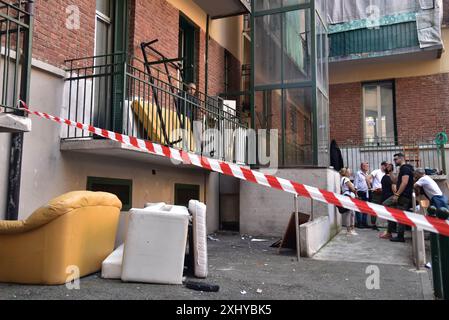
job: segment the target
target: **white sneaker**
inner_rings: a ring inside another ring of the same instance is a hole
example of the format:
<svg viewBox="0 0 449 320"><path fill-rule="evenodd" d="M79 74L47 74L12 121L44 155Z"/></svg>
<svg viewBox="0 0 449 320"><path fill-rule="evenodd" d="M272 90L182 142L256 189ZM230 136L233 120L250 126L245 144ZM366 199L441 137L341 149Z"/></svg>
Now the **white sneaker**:
<svg viewBox="0 0 449 320"><path fill-rule="evenodd" d="M353 230L349 232L349 235L356 236L360 235L359 234Z"/></svg>

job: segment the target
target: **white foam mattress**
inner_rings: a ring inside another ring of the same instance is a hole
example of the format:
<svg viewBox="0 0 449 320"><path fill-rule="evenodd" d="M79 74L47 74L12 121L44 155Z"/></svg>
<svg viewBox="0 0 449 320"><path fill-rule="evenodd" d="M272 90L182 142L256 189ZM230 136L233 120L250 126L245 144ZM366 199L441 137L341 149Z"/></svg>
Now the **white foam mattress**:
<svg viewBox="0 0 449 320"><path fill-rule="evenodd" d="M193 240L194 246L193 250L194 254L194 273L196 277L201 278L206 278L208 274L208 264L207 241L206 211L206 205L196 200L189 201L189 211L192 215L193 219Z"/></svg>
<svg viewBox="0 0 449 320"><path fill-rule="evenodd" d="M130 213L127 237L125 241L121 279L126 282L137 282L161 284L182 284L188 227L189 215L188 211L186 207L163 205L165 206L142 209L132 209Z"/></svg>
<svg viewBox="0 0 449 320"><path fill-rule="evenodd" d="M119 247L104 260L102 264L102 278L107 279L121 279L122 267L122 261L123 257L124 245L122 245Z"/></svg>

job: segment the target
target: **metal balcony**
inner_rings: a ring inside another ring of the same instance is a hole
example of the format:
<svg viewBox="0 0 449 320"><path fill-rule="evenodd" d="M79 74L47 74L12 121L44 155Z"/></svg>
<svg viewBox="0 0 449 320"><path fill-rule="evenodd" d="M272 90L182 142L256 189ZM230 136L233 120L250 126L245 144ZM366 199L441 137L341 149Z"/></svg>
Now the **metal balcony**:
<svg viewBox="0 0 449 320"><path fill-rule="evenodd" d="M136 137L182 150L229 162L246 163L246 127L241 121L237 110L226 105L223 100L205 95L201 92L191 93L185 91L187 85L177 80L174 74L152 67L149 73L144 62L134 57L127 57L122 53L67 60L69 76L66 80L65 94L62 115L72 120L130 136ZM170 165L170 161L138 153L133 149L112 141L107 141L91 134L75 128L64 128L60 150L80 152L149 161L154 163ZM213 143L204 143L212 139ZM197 140L199 135L202 141Z"/></svg>

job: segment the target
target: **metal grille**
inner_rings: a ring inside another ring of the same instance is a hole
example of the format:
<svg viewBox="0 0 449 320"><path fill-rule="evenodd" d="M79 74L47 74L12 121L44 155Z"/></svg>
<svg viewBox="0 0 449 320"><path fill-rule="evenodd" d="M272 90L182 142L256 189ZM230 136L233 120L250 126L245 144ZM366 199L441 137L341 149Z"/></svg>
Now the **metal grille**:
<svg viewBox="0 0 449 320"><path fill-rule="evenodd" d="M0 0L0 42L1 46L0 63L0 73L1 79L0 94L1 98L0 103L0 112L13 112L17 113L17 104L19 97L23 100L28 99L22 95L28 90L20 91L28 87L29 79L29 65L22 69L22 64L26 64L29 62L24 60L22 56L25 52L30 52L29 46L31 45L30 36L31 31L30 22L30 15L28 10L33 1L4 1Z"/></svg>

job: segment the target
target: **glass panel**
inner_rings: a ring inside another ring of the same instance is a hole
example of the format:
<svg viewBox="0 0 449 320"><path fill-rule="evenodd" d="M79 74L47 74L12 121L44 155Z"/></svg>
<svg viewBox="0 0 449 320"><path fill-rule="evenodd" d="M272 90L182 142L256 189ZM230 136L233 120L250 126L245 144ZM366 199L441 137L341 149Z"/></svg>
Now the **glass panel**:
<svg viewBox="0 0 449 320"><path fill-rule="evenodd" d="M110 53L112 49L111 42L111 25L99 19L97 19L96 40L96 55L101 55L108 54Z"/></svg>
<svg viewBox="0 0 449 320"><path fill-rule="evenodd" d="M273 9L280 8L282 4L282 0L255 0L254 3L255 8L253 9L256 11L261 11Z"/></svg>
<svg viewBox="0 0 449 320"><path fill-rule="evenodd" d="M318 124L318 163L320 166L327 167L329 166L329 130L329 104L328 100L325 95L318 90L317 95L317 102Z"/></svg>
<svg viewBox="0 0 449 320"><path fill-rule="evenodd" d="M282 163L282 90L273 90L271 91L257 91L255 94L255 118L256 129L267 129L266 142L265 146L267 151L266 154L271 157L270 146L270 135L269 130L276 129L278 130L278 164ZM259 162L262 159L258 159Z"/></svg>
<svg viewBox="0 0 449 320"><path fill-rule="evenodd" d="M364 87L364 108L365 130L365 138L366 142L374 142L377 137L378 115L378 93L377 86L368 85Z"/></svg>
<svg viewBox="0 0 449 320"><path fill-rule="evenodd" d="M387 84L381 84L381 122L379 135L383 138L388 140L390 142L394 142L395 135L394 112L393 85L391 83Z"/></svg>
<svg viewBox="0 0 449 320"><path fill-rule="evenodd" d="M96 0L96 10L100 12L106 16L110 18L111 8L110 0Z"/></svg>
<svg viewBox="0 0 449 320"><path fill-rule="evenodd" d="M285 91L284 98L286 124L285 131L285 161L284 165L288 167L304 165L313 165L312 130L312 89L290 89Z"/></svg>
<svg viewBox="0 0 449 320"><path fill-rule="evenodd" d="M266 10L277 9L281 7L285 7L304 4L310 3L310 0L255 0L255 11L262 11Z"/></svg>
<svg viewBox="0 0 449 320"><path fill-rule="evenodd" d="M285 7L295 5L305 4L310 3L310 0L283 0L283 6Z"/></svg>
<svg viewBox="0 0 449 320"><path fill-rule="evenodd" d="M294 82L298 82L311 79L311 71L310 60L310 33L307 26L310 20L310 10L298 10L285 13L284 18L284 82L289 83Z"/></svg>
<svg viewBox="0 0 449 320"><path fill-rule="evenodd" d="M321 90L326 93L328 92L328 39L327 34L324 23L321 20L317 14L316 24L317 44L316 42L317 50L317 79L318 85Z"/></svg>
<svg viewBox="0 0 449 320"><path fill-rule="evenodd" d="M316 9L319 13L322 18L325 19L326 19L327 16L328 0L315 0L315 5Z"/></svg>
<svg viewBox="0 0 449 320"><path fill-rule="evenodd" d="M261 85L276 84L281 82L281 56L282 52L281 37L281 14L276 14L255 18L255 48L254 52L255 77L255 85Z"/></svg>

